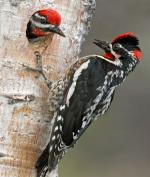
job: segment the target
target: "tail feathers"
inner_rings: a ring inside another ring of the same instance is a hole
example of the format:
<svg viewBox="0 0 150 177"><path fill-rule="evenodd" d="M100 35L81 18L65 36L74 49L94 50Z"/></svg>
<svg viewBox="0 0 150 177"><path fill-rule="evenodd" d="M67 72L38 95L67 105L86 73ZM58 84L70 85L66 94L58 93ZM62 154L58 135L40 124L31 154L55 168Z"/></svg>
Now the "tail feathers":
<svg viewBox="0 0 150 177"><path fill-rule="evenodd" d="M39 172L37 169L37 177L46 177L48 172L48 166L43 167Z"/></svg>
<svg viewBox="0 0 150 177"><path fill-rule="evenodd" d="M48 159L49 170L50 172L54 170L52 169L55 169L58 163L58 157L55 156L55 153L50 153L49 160Z"/></svg>
<svg viewBox="0 0 150 177"><path fill-rule="evenodd" d="M49 143L38 159L36 164L37 172L37 177L45 177L46 174L48 170L48 165L49 151Z"/></svg>

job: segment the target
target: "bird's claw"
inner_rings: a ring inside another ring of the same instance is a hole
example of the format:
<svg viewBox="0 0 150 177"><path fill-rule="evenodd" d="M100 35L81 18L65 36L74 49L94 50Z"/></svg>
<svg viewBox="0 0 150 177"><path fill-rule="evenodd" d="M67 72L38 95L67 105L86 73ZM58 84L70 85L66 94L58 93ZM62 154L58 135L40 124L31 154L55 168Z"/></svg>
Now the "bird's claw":
<svg viewBox="0 0 150 177"><path fill-rule="evenodd" d="M36 57L37 63L37 71L42 75L45 80L48 87L49 88L51 88L52 82L48 80L44 73L43 68L42 62L42 58L41 54L37 51L34 52L34 53Z"/></svg>
<svg viewBox="0 0 150 177"><path fill-rule="evenodd" d="M37 51L34 52L36 60L36 66L37 64L36 68L33 68L29 66L27 66L23 64L23 68L24 67L28 70L34 71L37 72L42 75L42 76L46 82L46 83L49 89L50 87L51 89L52 82L48 80L44 73L42 63L42 58L41 54Z"/></svg>

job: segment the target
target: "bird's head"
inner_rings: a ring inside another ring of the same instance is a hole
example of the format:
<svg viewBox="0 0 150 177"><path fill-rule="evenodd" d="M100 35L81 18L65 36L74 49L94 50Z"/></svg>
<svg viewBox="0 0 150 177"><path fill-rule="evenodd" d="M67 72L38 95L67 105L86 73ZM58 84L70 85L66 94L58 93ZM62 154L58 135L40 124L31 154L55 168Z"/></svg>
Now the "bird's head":
<svg viewBox="0 0 150 177"><path fill-rule="evenodd" d="M133 34L135 33L128 32L126 33L124 33L119 35L112 40L111 43L110 43L103 41L99 40L95 40L95 42L93 42L105 51L105 52L103 56L105 58L109 60L115 61L117 59L121 59L121 54L115 50L115 46L119 45L123 47L131 53L132 53L135 59L139 61L141 60L142 56L141 50L140 50L139 46L139 42L138 38Z"/></svg>
<svg viewBox="0 0 150 177"><path fill-rule="evenodd" d="M55 33L64 37L66 36L60 28L61 20L61 16L56 10L50 9L43 9L45 10L40 10L34 13L31 17L28 23L27 28L26 34L29 40L41 37L48 35L52 33Z"/></svg>

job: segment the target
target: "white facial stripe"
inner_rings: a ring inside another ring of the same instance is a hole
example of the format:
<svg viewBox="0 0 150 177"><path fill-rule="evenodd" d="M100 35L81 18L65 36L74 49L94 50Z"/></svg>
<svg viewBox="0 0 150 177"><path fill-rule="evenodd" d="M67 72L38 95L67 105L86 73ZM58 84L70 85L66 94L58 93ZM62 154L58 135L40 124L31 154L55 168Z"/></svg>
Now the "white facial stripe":
<svg viewBox="0 0 150 177"><path fill-rule="evenodd" d="M42 29L49 28L54 28L56 26L48 24L43 24L39 22L36 22L31 16L30 22L35 26Z"/></svg>
<svg viewBox="0 0 150 177"><path fill-rule="evenodd" d="M133 51L128 51L128 54L132 56L134 60L135 59L136 60L135 56Z"/></svg>
<svg viewBox="0 0 150 177"><path fill-rule="evenodd" d="M90 61L89 59L88 61L82 64L79 68L74 74L73 81L72 85L71 85L67 95L66 103L68 107L69 105L70 99L72 96L75 90L76 84L77 81L83 70L87 69L88 65Z"/></svg>
<svg viewBox="0 0 150 177"><path fill-rule="evenodd" d="M40 15L39 13L35 13L34 15L39 19L47 20L46 19L45 17Z"/></svg>
<svg viewBox="0 0 150 177"><path fill-rule="evenodd" d="M112 44L109 44L111 52L115 57L117 59L118 59L122 56L120 55L119 55L115 52L114 52L112 48Z"/></svg>

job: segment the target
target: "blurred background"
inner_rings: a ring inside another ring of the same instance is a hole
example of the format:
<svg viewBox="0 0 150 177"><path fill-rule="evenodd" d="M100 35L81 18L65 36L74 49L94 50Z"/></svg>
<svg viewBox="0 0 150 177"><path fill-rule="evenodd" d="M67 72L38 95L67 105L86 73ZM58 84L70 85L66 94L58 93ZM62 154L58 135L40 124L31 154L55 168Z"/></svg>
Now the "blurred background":
<svg viewBox="0 0 150 177"><path fill-rule="evenodd" d="M76 145L76 148L70 150L61 162L60 173L60 177L150 177L150 70L150 27L150 0L115 0L111 1L105 0L97 0L97 9L92 22L91 29L82 47L81 56L92 54L101 54L102 52L92 43L94 38L102 39L110 41L112 38L121 33L131 31L136 33L140 40L141 47L143 52L143 60L136 69L117 90L114 100L108 112L99 120L92 124Z"/></svg>

